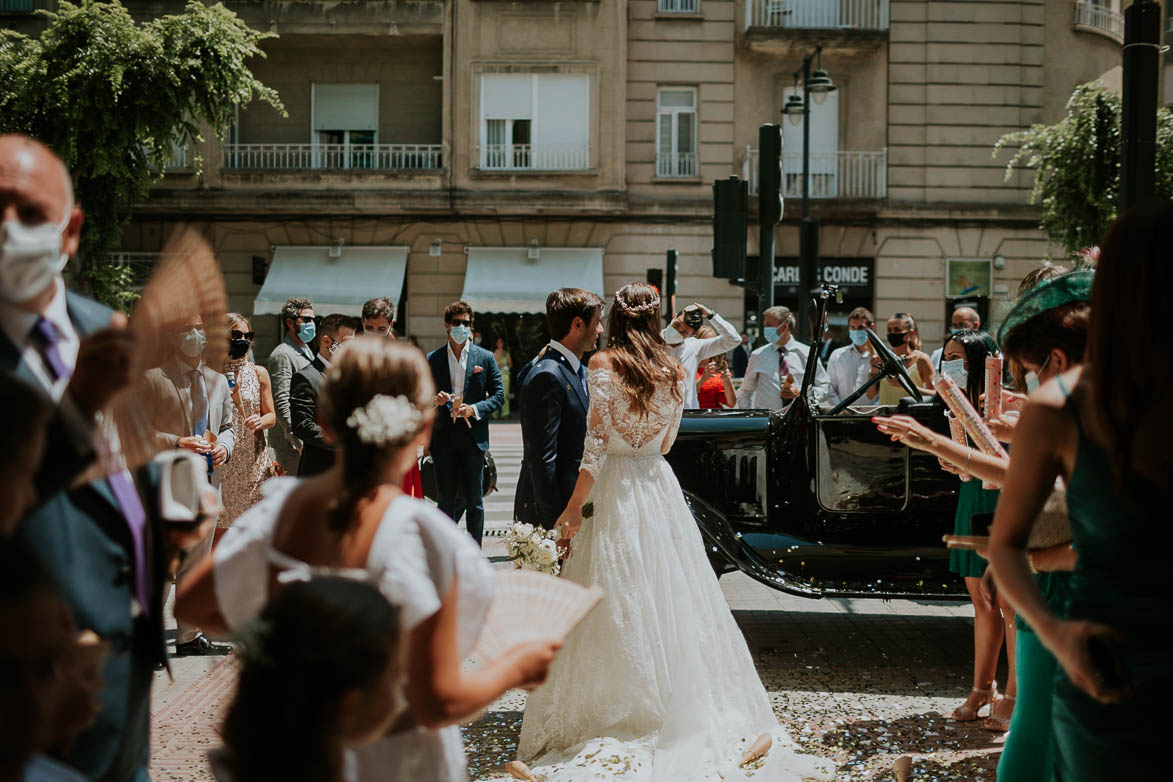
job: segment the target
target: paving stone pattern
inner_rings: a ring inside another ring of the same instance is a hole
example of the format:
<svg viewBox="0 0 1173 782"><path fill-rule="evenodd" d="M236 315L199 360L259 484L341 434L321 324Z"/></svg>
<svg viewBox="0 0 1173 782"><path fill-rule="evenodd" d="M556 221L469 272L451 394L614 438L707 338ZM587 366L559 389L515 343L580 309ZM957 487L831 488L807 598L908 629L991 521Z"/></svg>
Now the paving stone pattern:
<svg viewBox="0 0 1173 782"><path fill-rule="evenodd" d="M864 599L811 600L779 593L736 573L724 576L720 583L751 649L778 718L806 751L833 758L839 765L839 780L892 779L891 764L903 754L913 757L912 780L992 780L1003 739L974 724L955 724L946 718L969 690L972 660L972 608L961 603ZM232 658L179 658L173 661L174 683L161 671L153 693L152 779L211 781L204 754L219 743L217 730L234 683L237 662ZM498 778L504 763L514 757L525 700L524 692L510 692L493 704L480 719L465 728L471 779ZM492 425L492 449L497 463L500 491L487 497L485 553L500 567L507 567L500 532L511 519L521 451L519 425L504 423ZM1004 663L997 678L1005 681Z"/></svg>

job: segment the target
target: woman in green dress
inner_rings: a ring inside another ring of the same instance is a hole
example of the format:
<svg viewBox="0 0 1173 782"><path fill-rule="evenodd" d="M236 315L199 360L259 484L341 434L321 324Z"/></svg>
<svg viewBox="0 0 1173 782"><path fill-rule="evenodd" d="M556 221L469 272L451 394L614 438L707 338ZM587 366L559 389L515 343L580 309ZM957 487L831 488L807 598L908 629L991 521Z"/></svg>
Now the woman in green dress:
<svg viewBox="0 0 1173 782"><path fill-rule="evenodd" d="M1166 777L1169 728L1164 720L1173 690L1173 646L1161 619L1168 593L1168 558L1173 539L1169 508L1173 500L1173 467L1169 445L1173 440L1173 366L1161 355L1162 335L1155 331L1168 317L1168 292L1173 289L1173 203L1162 200L1126 212L1106 235L1094 281L1086 365L1060 374L1032 395L1018 425L1008 478L992 531L989 553L999 587L1033 627L1039 640L1059 661L1052 702L1054 765L1056 779L1153 779ZM1058 474L1069 476L1067 501L1077 559L1063 620L1049 607L1031 573L1026 553L1032 522Z"/></svg>
<svg viewBox="0 0 1173 782"><path fill-rule="evenodd" d="M1014 375L1016 388L1030 389L1079 363L1085 352L1092 273L1082 271L1051 284L1042 284L1067 272L1061 267L1044 267L1028 276L1019 291L1026 291L1005 318L1000 332L1004 354ZM1051 713L1052 684L1058 663L1019 615L1015 647L1017 690L1014 711L998 768L999 782L1051 782ZM956 464L965 464L974 478L1003 485L1010 461L971 450L905 416L876 419L882 431L909 445ZM1076 556L1068 543L1030 551L1030 562L1040 589L1052 610L1059 613L1065 604L1068 581ZM1013 428L1003 427L994 431L1007 440L1013 439ZM994 589L988 568L982 584L992 596Z"/></svg>
<svg viewBox="0 0 1173 782"><path fill-rule="evenodd" d="M999 335L1017 387L1031 390L1082 363L1086 348L1093 272L1084 271L1060 276L1036 286L1023 295L1004 319ZM1053 778L1052 690L1058 663L1023 617L1019 615L1016 654L1018 681L1017 703L997 771L1000 782L1050 782ZM1031 550L1028 554L1031 569L1037 572L1036 581L1049 609L1057 615L1063 615L1076 554L1069 544Z"/></svg>
<svg viewBox="0 0 1173 782"><path fill-rule="evenodd" d="M963 577L974 607L974 674L971 692L963 703L952 712L953 720L966 722L980 719L979 710L990 705L991 728L1009 722L1016 695L1015 656L1015 628L1013 611L1003 599L988 600L983 596L980 582L986 568L986 561L973 550L950 549L949 570ZM941 364L941 373L949 376L963 389L976 409L981 410L981 397L985 390L985 357L998 353L997 345L987 333L977 330L965 330L953 334L944 345ZM995 489L983 489L981 480L973 479L960 483L953 535L973 535L972 518L975 514L992 513L998 502L999 492ZM1003 643L1007 651L1009 681L1006 685L1006 696L1000 700L994 678Z"/></svg>
<svg viewBox="0 0 1173 782"><path fill-rule="evenodd" d="M494 356L501 375L504 392L504 403L497 411L492 414L492 418L499 419L509 418L510 412L511 361L505 339L500 337L496 341Z"/></svg>

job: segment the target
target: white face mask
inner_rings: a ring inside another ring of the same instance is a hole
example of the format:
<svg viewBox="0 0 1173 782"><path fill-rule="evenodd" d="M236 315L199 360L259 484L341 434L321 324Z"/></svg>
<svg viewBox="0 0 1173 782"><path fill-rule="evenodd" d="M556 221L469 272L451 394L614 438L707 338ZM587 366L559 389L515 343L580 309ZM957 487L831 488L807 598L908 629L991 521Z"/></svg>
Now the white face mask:
<svg viewBox="0 0 1173 782"><path fill-rule="evenodd" d="M62 251L62 234L69 222L73 210L70 205L62 222L56 225L50 223L28 226L17 220L7 220L0 224L0 298L9 303L19 303L31 299L44 291L65 267L69 257Z"/></svg>
<svg viewBox="0 0 1173 782"><path fill-rule="evenodd" d="M661 335L665 342L671 346L682 344L685 338L677 329L670 325L662 330Z"/></svg>

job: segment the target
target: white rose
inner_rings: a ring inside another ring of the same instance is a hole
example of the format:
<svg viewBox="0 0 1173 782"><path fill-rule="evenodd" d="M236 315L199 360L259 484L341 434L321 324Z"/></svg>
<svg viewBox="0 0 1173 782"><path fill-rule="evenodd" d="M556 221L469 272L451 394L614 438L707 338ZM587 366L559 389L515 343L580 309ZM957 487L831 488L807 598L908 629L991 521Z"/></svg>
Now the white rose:
<svg viewBox="0 0 1173 782"><path fill-rule="evenodd" d="M546 539L541 542L536 552L536 557L539 563L544 566L553 565L558 559L558 553L556 545L552 540Z"/></svg>
<svg viewBox="0 0 1173 782"><path fill-rule="evenodd" d="M520 540L524 540L532 535L534 528L532 524L520 522L514 522L511 528L511 532Z"/></svg>

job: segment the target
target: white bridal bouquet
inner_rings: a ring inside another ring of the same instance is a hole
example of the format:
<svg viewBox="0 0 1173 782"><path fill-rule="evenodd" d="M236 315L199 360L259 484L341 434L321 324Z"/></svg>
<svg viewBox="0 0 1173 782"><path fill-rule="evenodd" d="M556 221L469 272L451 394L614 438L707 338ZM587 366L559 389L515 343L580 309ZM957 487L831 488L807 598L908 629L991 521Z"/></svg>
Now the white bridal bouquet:
<svg viewBox="0 0 1173 782"><path fill-rule="evenodd" d="M560 535L559 529L549 531L531 524L515 521L509 526L505 540L510 559L514 562L515 568L538 571L552 575L558 575L560 568L559 556L557 545Z"/></svg>

